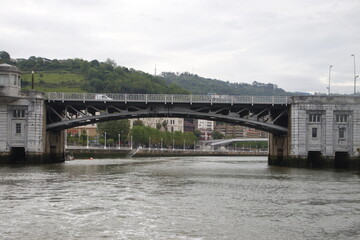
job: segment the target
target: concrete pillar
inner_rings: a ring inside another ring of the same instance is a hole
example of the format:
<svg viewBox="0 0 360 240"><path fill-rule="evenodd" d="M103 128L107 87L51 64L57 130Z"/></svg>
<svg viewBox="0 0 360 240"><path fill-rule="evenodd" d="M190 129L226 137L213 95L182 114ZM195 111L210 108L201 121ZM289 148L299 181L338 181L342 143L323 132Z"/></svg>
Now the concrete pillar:
<svg viewBox="0 0 360 240"><path fill-rule="evenodd" d="M63 162L65 158L64 153L65 146L63 145L65 144L64 133L63 131L55 133L51 133L47 132L46 135L45 145L46 143L45 150L45 161L50 163Z"/></svg>

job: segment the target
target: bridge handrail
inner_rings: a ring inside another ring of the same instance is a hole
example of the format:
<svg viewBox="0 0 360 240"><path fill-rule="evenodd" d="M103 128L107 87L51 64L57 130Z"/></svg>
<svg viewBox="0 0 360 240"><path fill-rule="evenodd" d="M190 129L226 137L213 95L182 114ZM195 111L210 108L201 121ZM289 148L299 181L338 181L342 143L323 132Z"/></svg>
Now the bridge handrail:
<svg viewBox="0 0 360 240"><path fill-rule="evenodd" d="M252 104L279 104L286 105L290 103L290 96L258 96L236 95L191 95L169 94L142 94L110 93L79 93L57 92L46 92L46 99L49 101L85 101L120 102L153 102L176 103L228 103L235 104L239 103Z"/></svg>

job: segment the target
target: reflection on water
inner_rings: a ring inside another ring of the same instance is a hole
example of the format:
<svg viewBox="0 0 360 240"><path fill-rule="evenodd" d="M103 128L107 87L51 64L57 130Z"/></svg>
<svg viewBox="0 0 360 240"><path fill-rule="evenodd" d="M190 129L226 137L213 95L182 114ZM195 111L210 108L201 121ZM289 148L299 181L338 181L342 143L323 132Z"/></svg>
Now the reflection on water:
<svg viewBox="0 0 360 240"><path fill-rule="evenodd" d="M269 167L265 158L213 157L179 157L175 158L131 159L72 161L63 164L30 166L0 166L0 239L157 239L356 239L360 238L360 174L340 171L327 171Z"/></svg>

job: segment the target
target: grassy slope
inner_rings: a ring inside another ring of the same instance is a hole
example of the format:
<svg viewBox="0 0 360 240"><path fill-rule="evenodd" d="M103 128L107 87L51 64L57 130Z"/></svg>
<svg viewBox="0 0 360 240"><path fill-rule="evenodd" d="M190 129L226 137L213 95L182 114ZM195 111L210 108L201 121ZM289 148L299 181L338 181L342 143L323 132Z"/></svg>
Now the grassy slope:
<svg viewBox="0 0 360 240"><path fill-rule="evenodd" d="M84 77L80 74L71 73L66 71L54 72L41 71L34 74L35 84L35 89L38 90L48 92L85 92L81 87L84 83ZM25 73L22 75L23 83L23 89L31 89L31 73Z"/></svg>

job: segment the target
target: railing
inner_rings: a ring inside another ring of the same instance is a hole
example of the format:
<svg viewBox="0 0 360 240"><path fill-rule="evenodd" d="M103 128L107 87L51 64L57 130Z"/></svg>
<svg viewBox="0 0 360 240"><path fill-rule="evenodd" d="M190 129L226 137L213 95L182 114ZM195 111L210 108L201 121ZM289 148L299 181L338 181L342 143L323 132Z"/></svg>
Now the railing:
<svg viewBox="0 0 360 240"><path fill-rule="evenodd" d="M277 104L286 105L290 103L290 97L286 96L253 96L231 95L190 95L168 94L128 94L106 93L76 93L54 92L46 92L46 99L49 101L91 101L114 102L144 102L181 103L221 103L240 104L238 103L247 104L270 104L274 105Z"/></svg>

